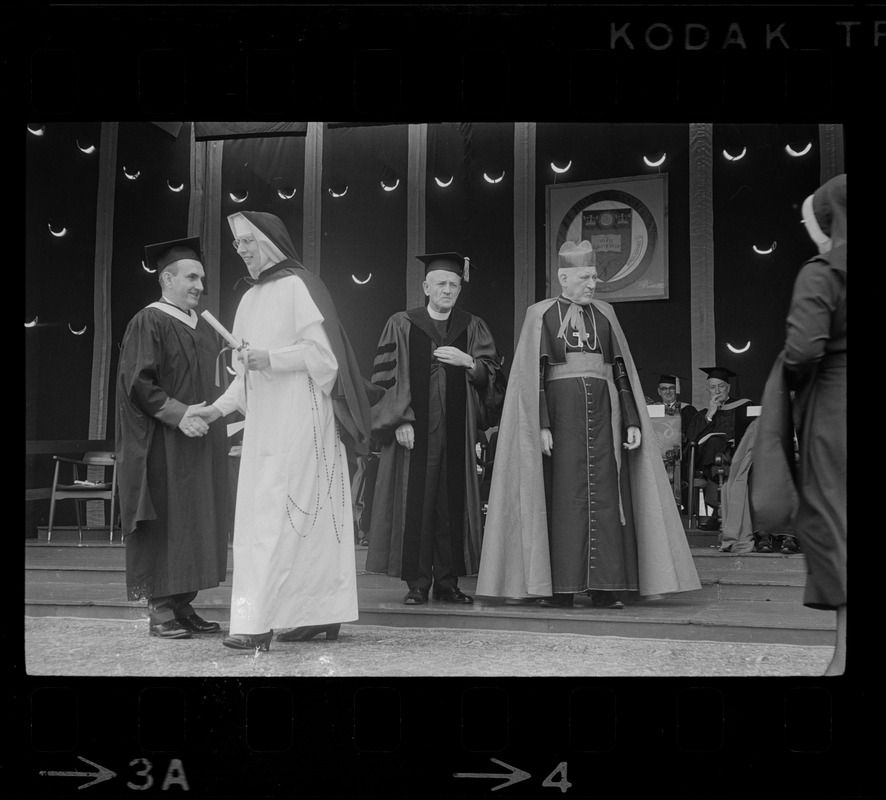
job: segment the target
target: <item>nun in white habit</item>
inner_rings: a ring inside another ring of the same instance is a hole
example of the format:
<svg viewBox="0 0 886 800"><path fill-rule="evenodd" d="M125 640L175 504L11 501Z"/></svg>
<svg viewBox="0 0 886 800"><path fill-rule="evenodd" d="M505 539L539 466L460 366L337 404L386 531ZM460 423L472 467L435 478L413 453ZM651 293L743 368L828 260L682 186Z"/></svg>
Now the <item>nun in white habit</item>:
<svg viewBox="0 0 886 800"><path fill-rule="evenodd" d="M295 628L277 637L281 641L303 641L325 631L326 639L337 639L340 623L357 620L358 610L350 485L346 456L330 396L340 367L323 324L324 319L308 287L314 277L299 263L282 221L270 214L243 212L228 217L237 250L248 268L253 285L241 299L231 333L249 345L234 362L237 376L223 396L208 408L208 418L240 410L246 417L238 485L233 546L234 560L230 634L224 641L226 647L248 651L268 649L274 629Z"/></svg>

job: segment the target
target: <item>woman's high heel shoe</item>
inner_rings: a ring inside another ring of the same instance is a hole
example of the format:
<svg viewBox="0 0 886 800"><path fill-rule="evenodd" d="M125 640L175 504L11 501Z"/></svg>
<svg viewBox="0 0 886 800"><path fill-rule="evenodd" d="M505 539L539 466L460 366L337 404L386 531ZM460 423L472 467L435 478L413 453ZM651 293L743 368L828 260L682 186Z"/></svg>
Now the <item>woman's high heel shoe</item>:
<svg viewBox="0 0 886 800"><path fill-rule="evenodd" d="M337 640L341 624L339 623L326 625L304 626L293 629L285 633L278 634L275 640L283 642L298 642L307 641L313 638L317 635L325 632L327 640L332 641Z"/></svg>
<svg viewBox="0 0 886 800"><path fill-rule="evenodd" d="M223 641L224 646L234 649L248 651L259 651L268 652L273 633L272 630L262 634L232 634L227 636Z"/></svg>

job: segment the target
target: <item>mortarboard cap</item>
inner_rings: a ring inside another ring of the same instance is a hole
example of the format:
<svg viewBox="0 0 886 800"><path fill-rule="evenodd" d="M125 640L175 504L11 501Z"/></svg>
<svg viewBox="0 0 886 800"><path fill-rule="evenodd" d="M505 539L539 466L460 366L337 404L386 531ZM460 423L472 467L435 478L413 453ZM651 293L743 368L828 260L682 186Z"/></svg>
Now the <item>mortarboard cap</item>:
<svg viewBox="0 0 886 800"><path fill-rule="evenodd" d="M470 259L456 252L449 252L433 254L417 255L416 257L425 264L425 274L435 270L445 270L453 272L462 277L465 282L469 281L469 277Z"/></svg>
<svg viewBox="0 0 886 800"><path fill-rule="evenodd" d="M737 373L728 368L716 366L715 367L701 368L700 369L707 374L709 378L722 380L728 382L731 377L736 377Z"/></svg>
<svg viewBox="0 0 886 800"><path fill-rule="evenodd" d="M678 395L680 392L680 381L679 377L672 374L661 374L659 378L659 385L664 384L674 384Z"/></svg>
<svg viewBox="0 0 886 800"><path fill-rule="evenodd" d="M145 246L145 258L147 267L153 267L160 271L170 264L183 259L190 259L202 262L202 257L199 236L184 238Z"/></svg>

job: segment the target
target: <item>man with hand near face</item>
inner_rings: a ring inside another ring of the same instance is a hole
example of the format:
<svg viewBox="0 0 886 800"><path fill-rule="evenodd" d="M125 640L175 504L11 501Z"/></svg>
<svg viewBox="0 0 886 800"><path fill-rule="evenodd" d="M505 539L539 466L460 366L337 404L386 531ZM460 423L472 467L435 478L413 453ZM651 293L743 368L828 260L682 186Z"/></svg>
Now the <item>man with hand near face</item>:
<svg viewBox="0 0 886 800"><path fill-rule="evenodd" d="M198 617L191 605L199 590L218 586L226 577L228 538L224 517L227 478L226 431L223 423L210 424L196 414L219 390L214 386L215 364L220 345L217 334L195 311L204 290L199 237L146 246L146 265L156 268L163 296L133 316L123 337L117 378L116 449L121 516L125 540L127 589L130 600L147 599L150 615L149 635L165 639L190 638L193 633L218 633L221 626Z"/></svg>
<svg viewBox="0 0 886 800"><path fill-rule="evenodd" d="M434 600L467 605L474 601L458 588L458 577L477 573L482 529L479 487L474 450L479 432L486 429L487 413L495 413L494 388L503 382L499 356L490 330L482 319L454 307L467 278L469 260L456 252L418 256L425 265L424 292L428 299L427 305L394 314L388 321L379 341L371 382L385 389L385 397L372 407L373 435L381 446L366 569L402 578L410 588L403 601L410 606L427 603L432 587Z"/></svg>
<svg viewBox="0 0 886 800"><path fill-rule="evenodd" d="M575 594L588 593L595 608L624 609L623 592L655 595L700 588L630 350L611 304L594 299L598 276L591 242L565 242L557 255L561 295L529 306L514 357L500 425L477 588L478 595L521 599L538 598L545 605L571 609Z"/></svg>
<svg viewBox="0 0 886 800"><path fill-rule="evenodd" d="M720 366L700 369L708 375L707 387L710 397L708 408L697 411L687 430L687 441L699 443L695 463L695 470L708 480L705 490L705 502L715 510L711 518L698 526L704 530L719 530L722 524L719 511L721 500L718 495L719 482L716 476L718 454L728 464L731 456L748 426L747 408L751 401L747 399L731 400L729 379L737 376L733 370Z"/></svg>

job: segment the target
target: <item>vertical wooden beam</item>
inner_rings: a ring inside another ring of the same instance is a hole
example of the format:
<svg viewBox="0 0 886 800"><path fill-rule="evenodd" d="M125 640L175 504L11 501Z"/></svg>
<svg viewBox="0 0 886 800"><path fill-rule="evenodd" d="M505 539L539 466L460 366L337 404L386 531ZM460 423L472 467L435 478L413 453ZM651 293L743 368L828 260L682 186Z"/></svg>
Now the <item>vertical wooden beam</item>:
<svg viewBox="0 0 886 800"><path fill-rule="evenodd" d="M845 172L844 157L843 125L839 124L820 124L819 129L820 161L820 185L834 177Z"/></svg>
<svg viewBox="0 0 886 800"><path fill-rule="evenodd" d="M698 407L706 407L708 402L705 380L700 377L699 368L703 366L713 366L716 362L716 336L714 306L714 259L712 182L713 160L712 124L705 123L690 124L689 133L690 158L689 173L690 262L691 368L692 404Z"/></svg>
<svg viewBox="0 0 886 800"><path fill-rule="evenodd" d="M536 123L524 123L516 122L514 129L514 223L513 228L514 248L514 348L519 337L526 309L535 302L535 228L536 154Z"/></svg>
<svg viewBox="0 0 886 800"><path fill-rule="evenodd" d="M308 122L306 135L303 222L303 262L306 268L319 276L321 265L321 231L323 147L325 122Z"/></svg>
<svg viewBox="0 0 886 800"><path fill-rule="evenodd" d="M119 122L104 122L101 127L100 142L100 155L96 223L94 274L94 310L93 324L94 330L90 401L89 437L93 439L106 439L108 407L108 391L111 347L111 272L113 256L113 237L117 150Z"/></svg>
<svg viewBox="0 0 886 800"><path fill-rule="evenodd" d="M219 316L220 294L220 273L222 226L227 230L227 222L221 219L221 178L224 140L197 142L194 137L195 125L190 125L191 147L191 160L190 164L191 188L189 203L188 236L200 236L203 255L203 263L206 276L206 295L204 299L205 307L215 316Z"/></svg>
<svg viewBox="0 0 886 800"><path fill-rule="evenodd" d="M422 286L424 278L423 265L415 257L426 252L426 197L427 175L427 124L409 124L408 132L407 221L407 262L405 266L406 309L414 308L422 305L424 301Z"/></svg>
<svg viewBox="0 0 886 800"><path fill-rule="evenodd" d="M108 423L108 403L112 339L111 290L112 274L114 211L119 122L103 122L101 126L99 151L100 155L96 217L94 273L93 326L93 347L90 394L89 439L106 439ZM100 501L87 503L87 527L99 527L104 525L104 503ZM89 479L98 479L100 474L88 474Z"/></svg>

